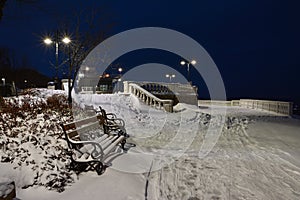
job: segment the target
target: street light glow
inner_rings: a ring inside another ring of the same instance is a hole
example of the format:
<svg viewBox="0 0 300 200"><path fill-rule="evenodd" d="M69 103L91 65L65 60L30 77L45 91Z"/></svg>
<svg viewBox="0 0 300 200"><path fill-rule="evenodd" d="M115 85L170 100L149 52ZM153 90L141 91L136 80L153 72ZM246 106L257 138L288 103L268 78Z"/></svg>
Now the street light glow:
<svg viewBox="0 0 300 200"><path fill-rule="evenodd" d="M67 37L64 37L62 41L66 44L68 44L72 41Z"/></svg>
<svg viewBox="0 0 300 200"><path fill-rule="evenodd" d="M165 75L167 79L168 77L170 81L171 83L172 78L175 78L175 74L167 74Z"/></svg>
<svg viewBox="0 0 300 200"><path fill-rule="evenodd" d="M52 43L53 41L49 38L45 38L44 41L44 43L48 45Z"/></svg>
<svg viewBox="0 0 300 200"><path fill-rule="evenodd" d="M187 65L188 76L188 80L190 83L190 64L195 65L197 63L196 60L191 60L193 61L184 62L186 61L181 61L180 63L182 66Z"/></svg>
<svg viewBox="0 0 300 200"><path fill-rule="evenodd" d="M118 70L120 73L124 70L122 68L118 68Z"/></svg>

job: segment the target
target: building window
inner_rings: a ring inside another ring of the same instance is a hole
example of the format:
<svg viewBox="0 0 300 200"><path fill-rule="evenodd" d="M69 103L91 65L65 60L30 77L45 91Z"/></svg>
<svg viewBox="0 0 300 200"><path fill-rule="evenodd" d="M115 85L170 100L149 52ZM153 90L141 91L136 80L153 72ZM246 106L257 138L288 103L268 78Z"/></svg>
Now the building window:
<svg viewBox="0 0 300 200"><path fill-rule="evenodd" d="M99 85L99 90L102 91L108 91L108 85Z"/></svg>

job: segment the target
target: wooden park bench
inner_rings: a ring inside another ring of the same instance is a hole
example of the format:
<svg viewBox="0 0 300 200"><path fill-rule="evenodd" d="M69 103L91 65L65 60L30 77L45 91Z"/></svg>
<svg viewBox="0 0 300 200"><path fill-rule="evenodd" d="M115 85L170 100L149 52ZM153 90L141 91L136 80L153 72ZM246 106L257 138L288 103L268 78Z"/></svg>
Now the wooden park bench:
<svg viewBox="0 0 300 200"><path fill-rule="evenodd" d="M120 146L124 151L124 146L126 142L127 134L125 135L121 129L115 129L112 131L107 132L103 127L104 120L102 115L98 114L97 115L87 118L80 120L75 121L67 124L61 124L64 134L66 140L68 144L70 150L71 164L71 168L78 173L82 171L91 169L96 171L99 175L103 173L105 169L109 164L108 159L115 156L115 155L119 155L117 151Z"/></svg>
<svg viewBox="0 0 300 200"><path fill-rule="evenodd" d="M104 131L108 133L112 131L117 131L115 130L122 132L123 135L128 136L126 132L125 125L125 123L123 119L119 118L113 113L106 113L106 111L100 106L99 105L99 110L95 112L101 114L103 123L103 127Z"/></svg>

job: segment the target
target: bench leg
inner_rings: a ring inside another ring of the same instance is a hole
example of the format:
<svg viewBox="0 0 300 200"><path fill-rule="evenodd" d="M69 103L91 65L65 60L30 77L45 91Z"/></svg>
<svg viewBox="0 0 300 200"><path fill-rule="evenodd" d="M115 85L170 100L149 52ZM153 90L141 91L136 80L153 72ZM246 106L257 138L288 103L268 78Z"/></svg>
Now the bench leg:
<svg viewBox="0 0 300 200"><path fill-rule="evenodd" d="M125 138L124 140L122 140L121 144L121 148L125 151L126 151L125 146L126 142Z"/></svg>
<svg viewBox="0 0 300 200"><path fill-rule="evenodd" d="M98 175L99 175L103 174L106 168L106 166L104 166L102 162L99 162L96 166L96 171Z"/></svg>
<svg viewBox="0 0 300 200"><path fill-rule="evenodd" d="M72 170L74 170L77 175L81 173L83 171L85 171L88 166L88 163L84 162L77 162L74 160L72 160L70 164L71 171Z"/></svg>
<svg viewBox="0 0 300 200"><path fill-rule="evenodd" d="M73 160L70 165L70 169L75 171L75 172L77 175L84 171L88 171L90 169L95 170L99 176L100 175L103 174L106 168L101 161L96 161L82 162L78 162L74 160Z"/></svg>

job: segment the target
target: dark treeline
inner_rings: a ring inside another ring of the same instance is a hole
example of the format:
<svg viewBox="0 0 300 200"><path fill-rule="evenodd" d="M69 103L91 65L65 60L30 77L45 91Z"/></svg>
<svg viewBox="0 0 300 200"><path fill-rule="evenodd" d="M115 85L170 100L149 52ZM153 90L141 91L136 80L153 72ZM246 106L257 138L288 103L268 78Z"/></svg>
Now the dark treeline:
<svg viewBox="0 0 300 200"><path fill-rule="evenodd" d="M47 83L50 79L50 78L40 73L39 72L32 68L29 62L26 57L22 57L21 61L17 59L13 51L8 48L4 47L0 47L0 79L3 83L2 78L6 79L5 80L5 83L10 83L14 82L17 88L24 89L24 88L35 87L46 87Z"/></svg>

